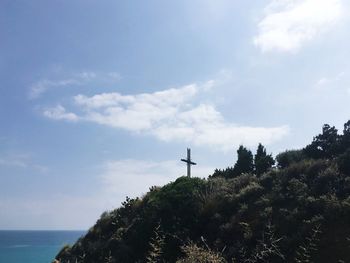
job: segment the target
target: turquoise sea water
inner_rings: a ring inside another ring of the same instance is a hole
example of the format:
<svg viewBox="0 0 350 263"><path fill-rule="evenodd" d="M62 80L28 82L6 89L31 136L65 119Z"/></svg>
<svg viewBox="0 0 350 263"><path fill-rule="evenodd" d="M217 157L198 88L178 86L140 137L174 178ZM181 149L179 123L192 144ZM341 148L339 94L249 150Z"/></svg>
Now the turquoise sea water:
<svg viewBox="0 0 350 263"><path fill-rule="evenodd" d="M50 263L62 247L66 244L72 244L86 232L82 231L0 231L0 263Z"/></svg>

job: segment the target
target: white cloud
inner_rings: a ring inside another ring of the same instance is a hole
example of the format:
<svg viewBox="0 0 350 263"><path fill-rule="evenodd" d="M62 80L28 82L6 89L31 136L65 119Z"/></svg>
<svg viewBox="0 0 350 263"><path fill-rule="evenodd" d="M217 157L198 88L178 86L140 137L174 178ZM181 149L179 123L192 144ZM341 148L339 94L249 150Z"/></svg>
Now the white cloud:
<svg viewBox="0 0 350 263"><path fill-rule="evenodd" d="M318 80L316 84L318 86L322 86L327 84L332 83L339 81L344 77L345 73L346 72L341 72L339 73L335 76L330 78L328 77L323 77Z"/></svg>
<svg viewBox="0 0 350 263"><path fill-rule="evenodd" d="M330 91L343 90L344 83L344 77L346 76L345 72L341 72L332 77L322 77L315 83L314 88L317 91L324 91L328 90Z"/></svg>
<svg viewBox="0 0 350 263"><path fill-rule="evenodd" d="M317 86L319 86L317 87L322 86L328 84L331 80L325 77L320 78L317 82L316 85Z"/></svg>
<svg viewBox="0 0 350 263"><path fill-rule="evenodd" d="M254 44L259 47L260 47L263 52L276 50L281 51L294 52L301 48L306 43L326 31L340 20L342 13L342 0L273 0L265 9L266 15L258 24L259 31L258 35L254 38Z"/></svg>
<svg viewBox="0 0 350 263"><path fill-rule="evenodd" d="M232 145L246 144L244 145L253 146L261 142L268 144L276 140L278 140L288 133L288 126L283 126L272 128L256 127L242 126L226 122L222 116L212 105L200 104L200 105L186 111L180 112L173 122L161 125L153 131L156 136L161 139L167 141L178 140L193 143L196 145L204 145L224 150L224 151L232 149Z"/></svg>
<svg viewBox="0 0 350 263"><path fill-rule="evenodd" d="M22 169L29 169L34 170L41 173L44 173L48 171L48 168L42 165L41 165L34 163L31 156L27 154L14 154L10 155L6 155L0 156L0 168L3 167L8 167Z"/></svg>
<svg viewBox="0 0 350 263"><path fill-rule="evenodd" d="M35 83L30 86L29 99L34 99L39 98L39 97L50 89L56 87L63 87L71 85L78 85L80 84L79 80L75 79L69 79L59 80L55 81L46 79L42 79Z"/></svg>
<svg viewBox="0 0 350 263"><path fill-rule="evenodd" d="M98 75L94 72L90 72L86 71L87 72L82 72L75 74L77 78L85 81L89 81L96 78L97 76Z"/></svg>
<svg viewBox="0 0 350 263"><path fill-rule="evenodd" d="M63 106L59 105L57 105L57 106L53 108L47 109L43 112L44 116L45 116L52 119L59 120L77 121L78 120L78 116L76 114L68 112L66 110Z"/></svg>
<svg viewBox="0 0 350 263"><path fill-rule="evenodd" d="M65 109L60 105L55 108L43 112L45 116L53 119L82 120L88 121L134 132L151 135L163 141L179 141L191 143L198 145L209 146L217 149L226 150L232 149L232 147L242 143L249 146L253 146L260 142L268 144L280 139L288 133L288 126L271 127L273 128L242 126L232 123L226 121L222 115L213 105L206 103L196 103L197 96L209 89L216 83L213 80L200 85L194 84L165 90L152 93L144 93L133 95L123 95L119 93L104 93L95 95L90 97L83 95L78 95L74 97L75 104L81 109L83 113L80 117L74 113L67 113Z"/></svg>
<svg viewBox="0 0 350 263"><path fill-rule="evenodd" d="M346 96L350 95L349 81L349 77L347 73L343 71L333 76L322 77L318 80L315 83L310 90L311 93L310 96L315 97L315 94L319 95L325 98L330 101L332 97L333 99L337 101L337 104L341 105L340 100L349 98Z"/></svg>
<svg viewBox="0 0 350 263"><path fill-rule="evenodd" d="M116 72L100 73L89 71L84 71L78 73L72 74L71 78L59 79L42 79L32 84L29 89L29 99L37 99L49 90L55 88L65 87L74 85L77 86L81 85L86 84L94 80L101 82L108 82L113 81L111 82L119 81L121 78L120 74Z"/></svg>
<svg viewBox="0 0 350 263"><path fill-rule="evenodd" d="M115 80L121 80L122 78L120 74L121 73L115 72L109 72L108 74L107 72L107 77Z"/></svg>

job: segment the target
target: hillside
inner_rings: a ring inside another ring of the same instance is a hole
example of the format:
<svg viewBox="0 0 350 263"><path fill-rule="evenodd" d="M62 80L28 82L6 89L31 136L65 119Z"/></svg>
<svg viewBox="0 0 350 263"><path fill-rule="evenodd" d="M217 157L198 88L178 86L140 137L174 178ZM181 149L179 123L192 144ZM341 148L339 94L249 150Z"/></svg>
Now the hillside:
<svg viewBox="0 0 350 263"><path fill-rule="evenodd" d="M107 262L294 262L350 262L350 121L344 125L343 133L339 134L335 128L328 125L323 126L322 133L314 137L313 141L303 149L283 152L276 157L276 166L271 155L266 154L265 148L260 144L255 156L243 146L238 149L238 160L235 165L224 170L217 170L206 179L181 177L162 187L151 187L148 193L141 198L131 199L127 198L120 208L113 211L103 213L95 225L71 247L64 247L55 258L61 263L76 262L92 263Z"/></svg>

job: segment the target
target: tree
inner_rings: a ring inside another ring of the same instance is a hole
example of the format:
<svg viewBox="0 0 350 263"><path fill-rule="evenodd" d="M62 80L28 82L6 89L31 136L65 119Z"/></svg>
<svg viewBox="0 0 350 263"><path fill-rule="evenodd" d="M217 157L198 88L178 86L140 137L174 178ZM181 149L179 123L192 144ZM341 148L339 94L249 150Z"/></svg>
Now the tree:
<svg viewBox="0 0 350 263"><path fill-rule="evenodd" d="M273 166L275 162L271 154L268 155L264 146L260 143L259 143L256 154L255 153L254 160L255 172L258 176L266 172Z"/></svg>
<svg viewBox="0 0 350 263"><path fill-rule="evenodd" d="M161 229L160 222L156 228L155 227L154 233L154 237L151 239L150 244L150 249L149 254L146 259L146 261L147 263L151 263L164 262L160 259L162 258L164 242L165 238L163 233L162 233L160 227Z"/></svg>
<svg viewBox="0 0 350 263"><path fill-rule="evenodd" d="M287 150L287 151L280 153L276 156L277 164L278 162L278 167L282 169L287 167L293 163L299 162L306 158L302 150Z"/></svg>
<svg viewBox="0 0 350 263"><path fill-rule="evenodd" d="M345 153L341 154L337 159L337 163L339 168L341 172L345 174L350 175L350 149L347 149Z"/></svg>
<svg viewBox="0 0 350 263"><path fill-rule="evenodd" d="M341 135L341 141L342 151L344 152L348 149L350 148L350 120L344 124L343 135L342 137Z"/></svg>
<svg viewBox="0 0 350 263"><path fill-rule="evenodd" d="M237 153L237 157L238 157L237 161L234 166L233 170L235 175L237 176L243 173L251 173L254 171L253 156L252 152L243 146L242 145L238 148Z"/></svg>
<svg viewBox="0 0 350 263"><path fill-rule="evenodd" d="M222 177L226 178L230 178L234 177L235 173L234 175L234 169L232 167L228 167L225 169L215 169L213 174L209 176L209 178Z"/></svg>
<svg viewBox="0 0 350 263"><path fill-rule="evenodd" d="M315 137L314 138L312 143L304 148L304 151L306 155L312 158L318 159L321 158L333 158L335 155L339 153L339 141L340 137L337 133L337 129L333 126L332 128L329 124L324 124L322 130L322 134L320 134Z"/></svg>
<svg viewBox="0 0 350 263"><path fill-rule="evenodd" d="M344 125L343 134L345 135L347 135L345 134L350 135L350 120L348 120Z"/></svg>

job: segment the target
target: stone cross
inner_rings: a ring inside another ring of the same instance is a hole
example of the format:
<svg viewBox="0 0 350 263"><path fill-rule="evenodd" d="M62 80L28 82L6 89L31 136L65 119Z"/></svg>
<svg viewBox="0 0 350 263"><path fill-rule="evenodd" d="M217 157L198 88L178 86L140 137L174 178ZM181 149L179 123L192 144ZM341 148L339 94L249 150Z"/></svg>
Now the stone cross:
<svg viewBox="0 0 350 263"><path fill-rule="evenodd" d="M191 177L191 165L196 165L196 163L192 162L191 159L191 149L189 148L187 148L187 159L182 159L180 160L187 163L187 177Z"/></svg>

